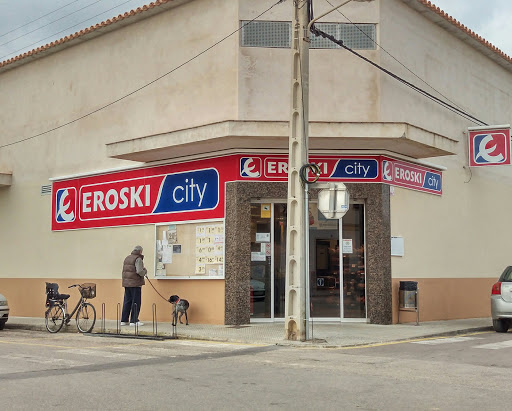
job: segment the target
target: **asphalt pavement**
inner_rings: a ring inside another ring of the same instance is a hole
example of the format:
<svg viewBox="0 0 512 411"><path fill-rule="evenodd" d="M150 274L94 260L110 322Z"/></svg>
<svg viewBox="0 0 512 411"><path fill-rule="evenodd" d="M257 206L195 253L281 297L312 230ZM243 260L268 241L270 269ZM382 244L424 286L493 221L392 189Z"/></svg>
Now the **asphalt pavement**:
<svg viewBox="0 0 512 411"><path fill-rule="evenodd" d="M170 338L232 342L250 344L264 344L337 347L357 346L413 339L455 335L473 332L492 330L492 318L479 318L424 322L387 325L379 325L357 322L337 323L314 322L310 323L307 341L290 341L285 339L285 333L284 322L261 322L238 326L224 325L192 324L188 325L178 324L174 330L170 322L146 323L141 327L121 326L114 320L102 321L99 317L92 332L96 336L107 335L114 335L126 338ZM24 329L40 331L46 331L44 318L24 317L10 317L5 329ZM74 320L69 325L64 327L60 332L78 332Z"/></svg>

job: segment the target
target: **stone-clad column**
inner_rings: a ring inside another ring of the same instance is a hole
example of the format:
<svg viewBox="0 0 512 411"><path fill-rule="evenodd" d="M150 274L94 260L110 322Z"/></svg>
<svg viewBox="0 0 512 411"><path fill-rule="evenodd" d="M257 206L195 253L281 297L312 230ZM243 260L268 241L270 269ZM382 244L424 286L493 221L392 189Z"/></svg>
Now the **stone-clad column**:
<svg viewBox="0 0 512 411"><path fill-rule="evenodd" d="M351 199L364 200L365 204L366 239L365 250L366 263L365 268L366 275L367 311L367 316L370 323L379 324L392 324L392 286L391 263L391 240L390 217L390 190L387 184L346 184L349 190Z"/></svg>
<svg viewBox="0 0 512 411"><path fill-rule="evenodd" d="M250 323L250 270L251 262L250 258L251 232L251 201L260 198L282 198L285 203L287 192L287 183L265 182L232 182L226 184L226 225L225 248L225 325L237 325Z"/></svg>
<svg viewBox="0 0 512 411"><path fill-rule="evenodd" d="M251 201L260 198L282 199L284 203L288 192L286 183L240 182L226 183L226 220L225 281L225 325L250 324L250 241ZM365 252L366 256L367 317L370 323L379 324L392 324L391 243L389 186L384 184L355 184L347 183L351 200L364 200L365 208L366 236ZM311 199L316 198L316 193L312 192Z"/></svg>

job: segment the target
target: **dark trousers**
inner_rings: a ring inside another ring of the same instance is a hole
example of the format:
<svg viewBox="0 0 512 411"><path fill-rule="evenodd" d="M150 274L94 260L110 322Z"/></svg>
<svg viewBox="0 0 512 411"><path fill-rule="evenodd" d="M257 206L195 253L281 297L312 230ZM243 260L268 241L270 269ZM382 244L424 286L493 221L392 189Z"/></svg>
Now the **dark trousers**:
<svg viewBox="0 0 512 411"><path fill-rule="evenodd" d="M138 317L140 309L141 303L141 287L125 287L124 301L123 306L121 320L123 322L127 322L130 317L130 323L138 322Z"/></svg>

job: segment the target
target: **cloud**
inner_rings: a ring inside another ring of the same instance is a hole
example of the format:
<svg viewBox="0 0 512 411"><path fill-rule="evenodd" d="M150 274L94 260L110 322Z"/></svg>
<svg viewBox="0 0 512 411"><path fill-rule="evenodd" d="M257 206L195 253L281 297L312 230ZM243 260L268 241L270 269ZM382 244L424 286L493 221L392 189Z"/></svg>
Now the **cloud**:
<svg viewBox="0 0 512 411"><path fill-rule="evenodd" d="M507 9L495 10L491 18L481 30L482 34L480 35L510 56L512 56L512 39L508 32L508 27L512 18L512 7L508 4Z"/></svg>

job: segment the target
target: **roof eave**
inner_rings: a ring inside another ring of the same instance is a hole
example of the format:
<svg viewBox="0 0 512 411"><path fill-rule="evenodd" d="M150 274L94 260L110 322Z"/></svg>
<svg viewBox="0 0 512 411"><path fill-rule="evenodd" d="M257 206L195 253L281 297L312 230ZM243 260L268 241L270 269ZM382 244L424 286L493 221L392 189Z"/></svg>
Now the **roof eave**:
<svg viewBox="0 0 512 411"><path fill-rule="evenodd" d="M449 32L459 39L488 57L495 62L507 70L512 72L512 58L477 34L443 11L428 0L401 0L405 3L420 13L426 18Z"/></svg>
<svg viewBox="0 0 512 411"><path fill-rule="evenodd" d="M0 72L6 71L25 64L29 63L34 60L51 55L69 47L71 47L107 33L135 23L153 16L180 5L189 0L156 0L146 5L104 21L95 25L64 37L60 39L4 61L0 62Z"/></svg>

